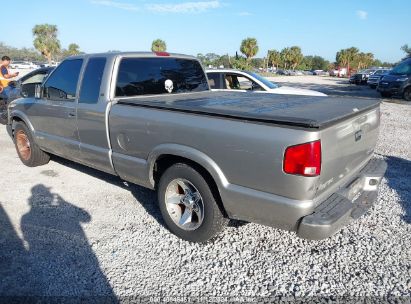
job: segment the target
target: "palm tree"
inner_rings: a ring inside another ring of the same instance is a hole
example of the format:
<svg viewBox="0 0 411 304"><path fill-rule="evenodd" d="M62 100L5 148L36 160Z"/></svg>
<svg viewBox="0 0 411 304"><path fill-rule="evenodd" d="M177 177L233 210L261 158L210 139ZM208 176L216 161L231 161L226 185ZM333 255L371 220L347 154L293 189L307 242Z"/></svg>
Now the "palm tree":
<svg viewBox="0 0 411 304"><path fill-rule="evenodd" d="M401 49L403 51L406 53L406 58L410 58L411 56L411 47L408 46L408 44L406 44L402 46Z"/></svg>
<svg viewBox="0 0 411 304"><path fill-rule="evenodd" d="M151 48L152 52L165 52L167 49L166 43L165 41L160 39L153 40Z"/></svg>
<svg viewBox="0 0 411 304"><path fill-rule="evenodd" d="M57 37L58 30L56 25L44 24L35 25L32 31L33 35L34 35L34 39L33 43L35 48L47 59L49 63L51 63L53 56L60 52L60 43Z"/></svg>
<svg viewBox="0 0 411 304"><path fill-rule="evenodd" d="M374 60L374 55L371 53L364 53L362 52L357 55L357 66L358 70L369 67L372 63Z"/></svg>
<svg viewBox="0 0 411 304"><path fill-rule="evenodd" d="M341 66L346 66L347 68L348 76L350 73L350 64L357 60L359 51L358 48L352 47L351 48L345 49L340 50L336 55L336 59L337 63Z"/></svg>
<svg viewBox="0 0 411 304"><path fill-rule="evenodd" d="M253 57L257 54L259 49L257 41L255 38L247 38L243 40L240 47L240 51L246 56L247 60L247 61L251 61L252 57Z"/></svg>
<svg viewBox="0 0 411 304"><path fill-rule="evenodd" d="M79 49L79 45L75 44L76 43L71 43L68 47L67 51L67 55L70 56L77 55L81 53Z"/></svg>
<svg viewBox="0 0 411 304"><path fill-rule="evenodd" d="M280 54L282 63L283 63L284 69L287 69L288 65L291 64L292 57L291 50L291 49L287 47L282 49Z"/></svg>
<svg viewBox="0 0 411 304"><path fill-rule="evenodd" d="M301 48L297 46L292 46L290 49L291 56L290 56L293 69L294 70L303 59L304 57L302 53Z"/></svg>
<svg viewBox="0 0 411 304"><path fill-rule="evenodd" d="M268 63L276 67L277 70L278 68L278 66L281 62L281 53L276 50L269 50L268 53Z"/></svg>

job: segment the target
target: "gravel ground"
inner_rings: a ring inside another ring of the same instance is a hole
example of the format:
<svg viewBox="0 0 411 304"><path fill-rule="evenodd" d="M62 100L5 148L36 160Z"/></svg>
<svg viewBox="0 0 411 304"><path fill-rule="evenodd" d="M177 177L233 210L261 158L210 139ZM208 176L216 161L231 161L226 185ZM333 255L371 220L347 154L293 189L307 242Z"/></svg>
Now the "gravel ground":
<svg viewBox="0 0 411 304"><path fill-rule="evenodd" d="M411 121L411 105L383 103L380 140L376 150L377 156L388 160L388 170L382 184L378 200L368 214L324 241L308 241L297 238L295 234L259 225L234 222L215 240L204 245L187 243L177 238L165 229L155 202L156 198L153 192L134 185L128 185L117 178L55 157L47 166L32 168L23 167L4 128L0 126L0 161L1 167L0 190L0 296L30 295L65 296L110 296L125 299L138 296L163 297L167 300L187 300L183 297L205 296L199 300L225 301L227 296L251 300L282 296L288 299L320 299L317 297L334 297L352 296L355 301L371 297L375 300L395 298L409 303L411 291L411 151L410 141Z"/></svg>

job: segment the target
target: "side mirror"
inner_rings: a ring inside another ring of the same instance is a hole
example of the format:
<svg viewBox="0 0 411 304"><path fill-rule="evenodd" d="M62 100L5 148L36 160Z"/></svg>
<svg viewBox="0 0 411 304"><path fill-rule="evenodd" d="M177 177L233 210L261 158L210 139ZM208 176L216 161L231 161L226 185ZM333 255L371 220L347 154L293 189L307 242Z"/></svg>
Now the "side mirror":
<svg viewBox="0 0 411 304"><path fill-rule="evenodd" d="M36 84L35 87L35 98L37 99L41 99L42 97L42 88L41 84Z"/></svg>

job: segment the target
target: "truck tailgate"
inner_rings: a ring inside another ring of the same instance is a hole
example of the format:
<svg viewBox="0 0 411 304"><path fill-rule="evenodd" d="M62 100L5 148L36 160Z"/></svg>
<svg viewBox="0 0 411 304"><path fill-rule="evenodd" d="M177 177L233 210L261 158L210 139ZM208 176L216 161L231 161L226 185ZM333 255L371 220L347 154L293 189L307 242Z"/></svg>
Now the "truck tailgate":
<svg viewBox="0 0 411 304"><path fill-rule="evenodd" d="M349 182L369 160L372 156L377 141L380 119L380 112L379 108L375 108L367 112L359 114L349 119L340 122L321 131L322 159L320 182L317 193L317 197L324 193L326 195Z"/></svg>

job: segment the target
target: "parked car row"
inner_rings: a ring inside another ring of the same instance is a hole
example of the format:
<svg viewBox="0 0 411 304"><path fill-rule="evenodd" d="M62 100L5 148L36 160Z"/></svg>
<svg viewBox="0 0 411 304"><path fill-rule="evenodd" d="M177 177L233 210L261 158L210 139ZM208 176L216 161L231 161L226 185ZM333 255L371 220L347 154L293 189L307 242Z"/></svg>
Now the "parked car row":
<svg viewBox="0 0 411 304"><path fill-rule="evenodd" d="M49 67L55 67L61 62L57 62L53 61L50 63L39 62L19 61L13 61L12 63L11 61L10 68L13 69L35 69Z"/></svg>
<svg viewBox="0 0 411 304"><path fill-rule="evenodd" d="M10 64L10 68L15 69L36 69L40 66L32 62L24 61L14 61Z"/></svg>
<svg viewBox="0 0 411 304"><path fill-rule="evenodd" d="M375 89L380 93L382 97L387 98L394 96L398 96L408 101L411 101L411 58L409 58L404 60L392 69L383 68L375 69L369 69L363 70L351 76L349 80L350 83L359 85L362 84L367 84L370 88Z"/></svg>
<svg viewBox="0 0 411 304"><path fill-rule="evenodd" d="M377 89L383 97L399 96L403 98L407 101L411 101L411 58L408 58L396 66L387 74L382 77L378 84Z"/></svg>
<svg viewBox="0 0 411 304"><path fill-rule="evenodd" d="M375 75L383 75L383 74L388 72L390 70L388 69L380 68L382 69L368 69L362 70L352 75L351 76L349 79L349 83L358 85L363 84L367 84L368 82L369 77Z"/></svg>

